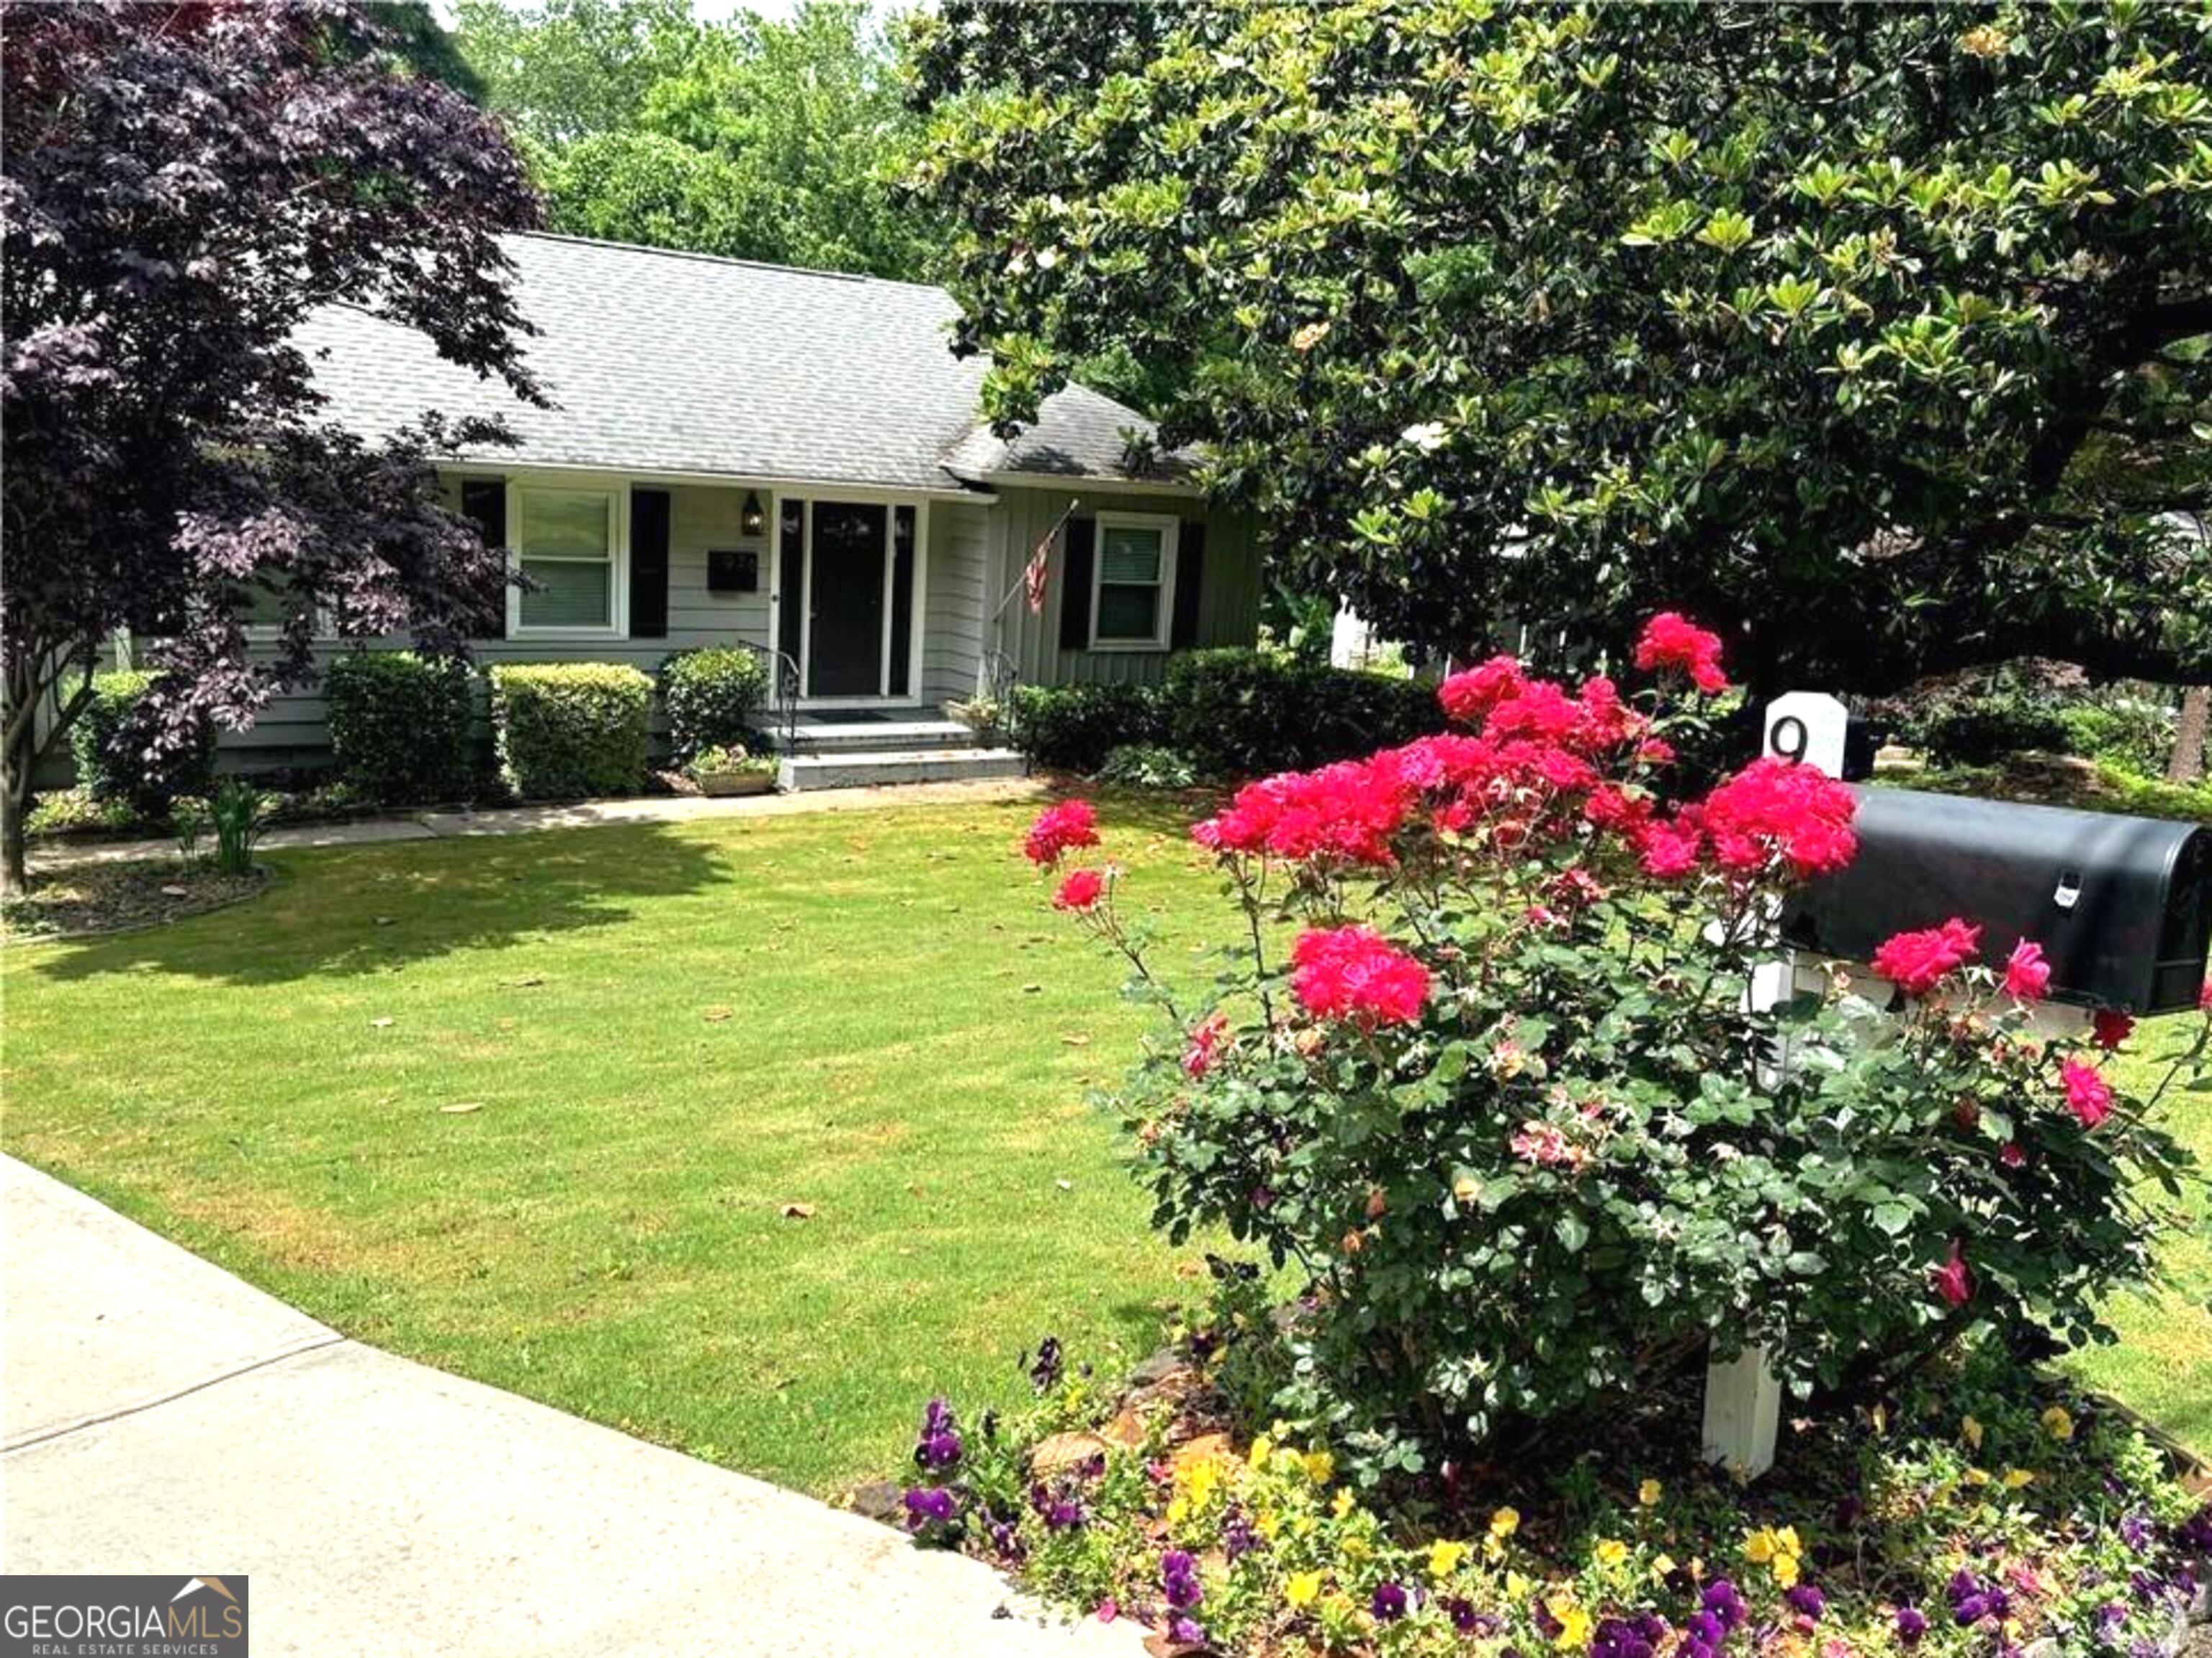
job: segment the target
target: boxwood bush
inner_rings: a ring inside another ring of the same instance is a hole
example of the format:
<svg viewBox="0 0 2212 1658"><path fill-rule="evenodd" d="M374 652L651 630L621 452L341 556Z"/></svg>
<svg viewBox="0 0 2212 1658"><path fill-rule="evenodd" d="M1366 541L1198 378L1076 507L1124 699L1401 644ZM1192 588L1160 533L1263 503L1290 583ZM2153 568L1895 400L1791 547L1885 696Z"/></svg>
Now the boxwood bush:
<svg viewBox="0 0 2212 1658"><path fill-rule="evenodd" d="M1021 686L1015 690L1015 744L1037 765L1088 774L1097 772L1114 749L1128 745L1156 745L1163 740L1164 726L1159 695L1153 687L1132 684L1074 684L1054 687Z"/></svg>
<svg viewBox="0 0 2212 1658"><path fill-rule="evenodd" d="M324 688L337 776L368 801L390 806L459 800L472 793L471 677L464 664L402 652L346 653L331 662Z"/></svg>
<svg viewBox="0 0 2212 1658"><path fill-rule="evenodd" d="M1161 693L1164 740L1190 758L1200 774L1224 778L1240 778L1328 763L1407 741L1440 728L1441 718L1431 688L1413 680L1331 668L1249 649L1226 648L1190 652L1170 659Z"/></svg>
<svg viewBox="0 0 2212 1658"><path fill-rule="evenodd" d="M672 762L680 766L711 748L756 746L755 717L769 686L765 664L759 653L740 647L708 647L684 652L670 658L661 671L661 690L668 719Z"/></svg>
<svg viewBox="0 0 2212 1658"><path fill-rule="evenodd" d="M161 676L148 671L118 671L95 676L90 698L69 731L69 738L78 781L97 803L124 805L140 818L163 818L179 795L205 793L212 784L213 733L204 730L198 745L187 754L150 761L146 756L147 726L139 713L139 704Z"/></svg>
<svg viewBox="0 0 2212 1658"><path fill-rule="evenodd" d="M587 663L503 664L490 670L494 732L504 783L524 799L564 799L632 793L641 786L644 775L652 682L641 671L623 664Z"/></svg>

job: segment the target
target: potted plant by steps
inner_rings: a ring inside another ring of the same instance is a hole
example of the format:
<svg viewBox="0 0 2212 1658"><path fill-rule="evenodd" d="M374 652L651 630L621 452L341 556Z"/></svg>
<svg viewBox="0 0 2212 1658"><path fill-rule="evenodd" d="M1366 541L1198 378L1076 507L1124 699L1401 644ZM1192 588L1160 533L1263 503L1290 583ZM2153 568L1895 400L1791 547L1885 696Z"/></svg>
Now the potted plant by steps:
<svg viewBox="0 0 2212 1658"><path fill-rule="evenodd" d="M1006 708L1000 700L987 694L979 693L971 698L948 701L942 704L942 711L947 718L968 727L981 743L988 744L999 741L1006 728Z"/></svg>
<svg viewBox="0 0 2212 1658"><path fill-rule="evenodd" d="M714 746L701 751L687 766L687 773L703 794L714 797L747 795L770 793L776 787L779 762L774 755L752 755L741 746Z"/></svg>

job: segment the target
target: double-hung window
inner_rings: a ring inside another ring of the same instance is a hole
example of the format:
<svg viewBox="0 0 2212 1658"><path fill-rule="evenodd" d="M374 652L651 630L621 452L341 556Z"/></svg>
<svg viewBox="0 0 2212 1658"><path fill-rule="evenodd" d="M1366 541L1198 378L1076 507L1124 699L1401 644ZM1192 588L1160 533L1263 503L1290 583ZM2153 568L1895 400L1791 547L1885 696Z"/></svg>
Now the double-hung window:
<svg viewBox="0 0 2212 1658"><path fill-rule="evenodd" d="M1164 515L1101 513L1097 519L1097 558L1092 611L1092 647L1102 649L1165 650L1169 645L1176 569L1177 520Z"/></svg>
<svg viewBox="0 0 2212 1658"><path fill-rule="evenodd" d="M512 539L527 585L510 590L510 632L516 634L619 634L622 625L619 574L620 495L615 490L523 484L514 493L517 523Z"/></svg>

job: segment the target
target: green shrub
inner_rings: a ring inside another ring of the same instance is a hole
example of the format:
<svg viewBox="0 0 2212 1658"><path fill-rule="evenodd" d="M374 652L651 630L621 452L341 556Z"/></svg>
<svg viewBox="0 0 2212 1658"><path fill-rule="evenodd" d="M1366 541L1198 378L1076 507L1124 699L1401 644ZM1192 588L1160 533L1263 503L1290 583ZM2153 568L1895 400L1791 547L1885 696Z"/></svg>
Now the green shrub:
<svg viewBox="0 0 2212 1658"><path fill-rule="evenodd" d="M90 698L70 729L69 738L79 785L103 805L123 804L141 819L165 820L171 802L180 794L204 793L212 779L213 732L203 730L197 748L185 754L152 762L144 754L150 726L141 712L141 703L161 676L146 671L118 671L95 676Z"/></svg>
<svg viewBox="0 0 2212 1658"><path fill-rule="evenodd" d="M1335 669L1249 649L1223 648L1183 653L1170 660L1163 691L1164 741L1187 755L1203 775L1243 778L1323 764L1400 744L1441 728L1443 720L1431 686L1419 681Z"/></svg>
<svg viewBox="0 0 2212 1658"><path fill-rule="evenodd" d="M467 669L457 660L425 658L406 652L347 653L331 663L325 685L331 740L337 776L366 799L386 806L458 800L468 796L472 778L471 683Z"/></svg>
<svg viewBox="0 0 2212 1658"><path fill-rule="evenodd" d="M2059 718L2064 732L2066 751L2148 775L2161 773L2175 742L2176 716L2172 708L2146 698L2114 695L2106 700L2072 706L2062 711Z"/></svg>
<svg viewBox="0 0 2212 1658"><path fill-rule="evenodd" d="M1096 774L1100 782L1131 786L1173 789L1188 788L1197 781L1195 770L1188 758L1176 750L1159 744L1125 744L1110 750Z"/></svg>
<svg viewBox="0 0 2212 1658"><path fill-rule="evenodd" d="M642 672L627 665L599 663L503 664L490 670L494 732L504 781L516 795L527 799L565 799L633 793L641 785L647 762L647 732L653 682Z"/></svg>
<svg viewBox="0 0 2212 1658"><path fill-rule="evenodd" d="M2068 728L2059 711L2025 696L2007 693L1978 699L1939 711L1918 725L1917 743L1932 763L1940 766L1989 764L2021 752L2063 750L2068 747Z"/></svg>
<svg viewBox="0 0 2212 1658"><path fill-rule="evenodd" d="M82 784L64 790L47 791L38 794L26 819L26 833L33 837L87 833L131 832L139 821L127 802L100 800Z"/></svg>
<svg viewBox="0 0 2212 1658"><path fill-rule="evenodd" d="M225 779L207 804L206 820L216 839L215 864L219 872L244 875L252 868L252 853L264 825L264 799L258 789L241 778ZM199 828L196 820L190 827L190 842L196 847ZM179 831L180 845L186 841L186 833Z"/></svg>
<svg viewBox="0 0 2212 1658"><path fill-rule="evenodd" d="M1164 739L1160 697L1155 688L1133 684L1076 684L1054 687L1021 686L1015 690L1015 744L1036 765L1089 774L1101 768L1111 750L1122 745L1157 744Z"/></svg>
<svg viewBox="0 0 2212 1658"><path fill-rule="evenodd" d="M661 689L669 723L672 759L679 767L710 747L746 747L754 737L754 717L767 691L767 671L762 656L743 647L708 647L671 656L661 671Z"/></svg>

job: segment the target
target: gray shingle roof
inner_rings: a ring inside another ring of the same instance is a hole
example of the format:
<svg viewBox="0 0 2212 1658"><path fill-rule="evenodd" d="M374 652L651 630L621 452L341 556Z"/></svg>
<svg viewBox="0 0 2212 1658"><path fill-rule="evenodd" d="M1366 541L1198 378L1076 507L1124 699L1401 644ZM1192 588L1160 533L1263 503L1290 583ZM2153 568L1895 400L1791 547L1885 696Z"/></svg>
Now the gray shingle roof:
<svg viewBox="0 0 2212 1658"><path fill-rule="evenodd" d="M348 307L321 312L300 331L332 420L377 437L430 410L502 417L520 442L483 456L533 464L937 489L981 484L1006 471L1125 478L1123 430L1151 431L1141 416L1085 387L1070 387L1046 402L1038 422L1006 443L976 419L984 360L954 358L947 343L956 303L940 288L555 236L524 234L507 239L522 312L542 332L527 342L527 359L556 407L532 409L493 382L439 359L422 336Z"/></svg>

